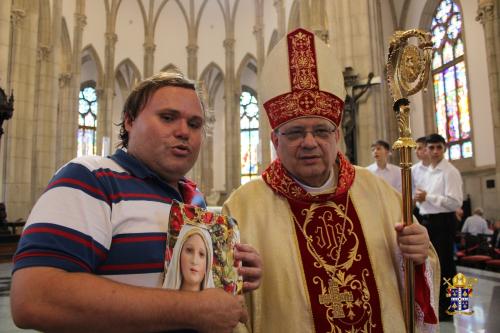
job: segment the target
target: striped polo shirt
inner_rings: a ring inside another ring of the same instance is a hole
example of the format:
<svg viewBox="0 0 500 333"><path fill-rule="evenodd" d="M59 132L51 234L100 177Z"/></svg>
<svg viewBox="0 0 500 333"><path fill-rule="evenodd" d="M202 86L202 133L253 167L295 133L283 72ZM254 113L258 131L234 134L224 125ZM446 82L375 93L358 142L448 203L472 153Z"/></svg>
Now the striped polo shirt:
<svg viewBox="0 0 500 333"><path fill-rule="evenodd" d="M86 272L107 277L116 281L139 286L152 287L161 286L161 275L164 270L164 261L169 213L172 199L204 207L204 200L194 183L184 178L179 183L181 193L166 183L157 175L123 149L119 149L111 157L87 156L74 159L58 170L33 208L25 227L14 260L14 271L25 267L46 266L59 268L69 272Z"/></svg>

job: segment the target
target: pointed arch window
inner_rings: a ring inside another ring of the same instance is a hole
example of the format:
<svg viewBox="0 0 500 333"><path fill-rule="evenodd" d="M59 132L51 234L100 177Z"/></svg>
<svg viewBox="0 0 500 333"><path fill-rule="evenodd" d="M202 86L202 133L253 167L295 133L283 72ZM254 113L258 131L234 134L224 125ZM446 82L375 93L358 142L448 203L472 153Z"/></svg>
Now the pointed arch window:
<svg viewBox="0 0 500 333"><path fill-rule="evenodd" d="M97 118L98 104L97 99L97 95L94 83L88 83L83 85L79 93L79 108L77 142L78 146L77 151L77 156L92 155L96 155L96 140Z"/></svg>
<svg viewBox="0 0 500 333"><path fill-rule="evenodd" d="M434 49L432 63L432 70L435 112L435 119L438 131L447 141L449 147L445 156L449 159L454 160L473 157L473 151L471 135L470 110L465 61L464 56L464 44L462 14L459 6L454 0L442 0L437 7L433 16L431 28Z"/></svg>
<svg viewBox="0 0 500 333"><path fill-rule="evenodd" d="M255 91L248 87L243 86L242 92L240 96L240 125L241 173L241 185L259 176L258 169L258 160L259 128L259 109Z"/></svg>

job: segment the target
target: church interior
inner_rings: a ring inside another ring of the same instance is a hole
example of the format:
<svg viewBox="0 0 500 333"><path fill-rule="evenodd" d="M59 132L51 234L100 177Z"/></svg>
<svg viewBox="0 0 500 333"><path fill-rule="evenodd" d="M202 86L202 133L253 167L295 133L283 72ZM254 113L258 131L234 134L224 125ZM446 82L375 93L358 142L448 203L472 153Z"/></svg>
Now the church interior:
<svg viewBox="0 0 500 333"><path fill-rule="evenodd" d="M206 112L207 131L197 162L187 176L198 184L209 206L220 206L239 185L259 176L276 156L270 141L270 126L259 100L259 74L269 53L280 39L297 27L308 28L335 51L342 65L346 95L341 147L352 163L364 167L372 163L371 144L380 139L392 143L398 139L398 125L392 109L392 100L386 78L386 63L391 36L398 30L421 29L431 33L434 48L429 80L423 90L410 97L412 135L415 139L433 133L440 133L447 141L446 158L459 170L463 180L464 203L462 221L477 207L481 207L494 235L486 240L491 243L487 253L473 253L493 260L500 259L499 244L495 242L500 226L500 128L500 0L74 0L1 0L0 5L0 127L0 199L6 211L0 236L0 332L19 332L10 318L9 295L12 252L32 207L58 169L76 156L112 154L117 147L122 108L126 98L137 82L161 71L180 71L202 87ZM500 319L495 315L500 304L500 260L488 265L485 260L467 261L457 256L458 271L478 279L471 302L474 312L471 316L456 315L453 321L441 324L441 332L500 332ZM399 153L393 152L390 163L398 164ZM457 225L457 250L463 245Z"/></svg>

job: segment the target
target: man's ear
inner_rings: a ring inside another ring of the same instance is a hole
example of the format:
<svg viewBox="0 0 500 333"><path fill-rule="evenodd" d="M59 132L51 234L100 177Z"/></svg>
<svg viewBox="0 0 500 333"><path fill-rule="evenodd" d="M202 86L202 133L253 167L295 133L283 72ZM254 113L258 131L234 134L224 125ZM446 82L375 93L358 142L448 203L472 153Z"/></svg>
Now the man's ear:
<svg viewBox="0 0 500 333"><path fill-rule="evenodd" d="M126 113L124 122L125 128L127 131L127 133L131 129L133 125L133 121L130 116L130 115L127 114Z"/></svg>
<svg viewBox="0 0 500 333"><path fill-rule="evenodd" d="M278 148L279 143L278 142L278 134L274 131L272 131L271 134L271 140L273 144L275 150L279 149Z"/></svg>

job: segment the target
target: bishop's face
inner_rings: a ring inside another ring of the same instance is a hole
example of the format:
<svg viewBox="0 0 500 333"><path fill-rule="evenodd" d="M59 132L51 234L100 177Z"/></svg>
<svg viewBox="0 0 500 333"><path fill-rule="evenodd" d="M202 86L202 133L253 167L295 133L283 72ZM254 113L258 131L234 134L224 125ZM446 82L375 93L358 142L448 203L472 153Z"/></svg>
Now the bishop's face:
<svg viewBox="0 0 500 333"><path fill-rule="evenodd" d="M198 234L194 234L186 240L182 248L180 261L182 276L182 281L181 290L197 291L201 290L201 284L205 276L207 264L207 250L204 242L202 236Z"/></svg>
<svg viewBox="0 0 500 333"><path fill-rule="evenodd" d="M305 185L316 187L322 186L328 179L331 171L336 160L338 150L339 132L331 121L321 117L305 117L292 120L282 125L276 130L272 132L272 140L278 156L285 168L296 178Z"/></svg>

